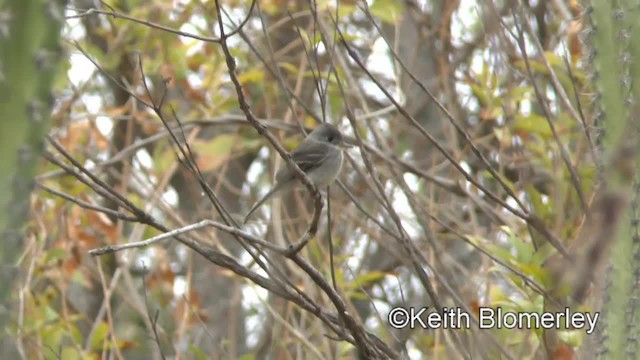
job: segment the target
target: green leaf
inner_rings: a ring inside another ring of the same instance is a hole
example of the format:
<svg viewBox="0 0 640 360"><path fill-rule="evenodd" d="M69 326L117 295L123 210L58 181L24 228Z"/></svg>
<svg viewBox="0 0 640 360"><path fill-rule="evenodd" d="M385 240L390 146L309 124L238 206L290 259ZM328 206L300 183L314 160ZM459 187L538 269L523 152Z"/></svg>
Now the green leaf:
<svg viewBox="0 0 640 360"><path fill-rule="evenodd" d="M584 336L587 334L582 330L575 330L571 331L559 331L558 334L559 338L570 346L572 347L576 347L580 346L583 342Z"/></svg>
<svg viewBox="0 0 640 360"><path fill-rule="evenodd" d="M523 100L530 99L531 95L534 91L532 87L530 86L523 86L519 87L514 87L509 89L507 97L516 102L519 102Z"/></svg>
<svg viewBox="0 0 640 360"><path fill-rule="evenodd" d="M553 199L548 199L546 203L542 201L542 196L540 193L533 185L527 184L524 188L534 213L539 217L543 219L550 215L552 207Z"/></svg>
<svg viewBox="0 0 640 360"><path fill-rule="evenodd" d="M83 358L76 348L72 346L68 346L64 347L59 355L60 357L59 356L60 359L71 360L78 360L83 359Z"/></svg>
<svg viewBox="0 0 640 360"><path fill-rule="evenodd" d="M364 287L370 283L376 282L385 277L387 274L383 272L377 271L373 271L357 276L354 280L350 285L355 289L359 289L362 287Z"/></svg>
<svg viewBox="0 0 640 360"><path fill-rule="evenodd" d="M523 115L519 114L515 116L515 120L512 126L514 130L518 130L527 134L539 135L543 138L547 139L552 136L551 130L546 119L542 116L535 114Z"/></svg>
<svg viewBox="0 0 640 360"><path fill-rule="evenodd" d="M192 344L189 344L188 347L189 351L193 354L195 359L198 360L205 360L209 359L209 358L205 352L201 349ZM250 358L253 359L253 357Z"/></svg>
<svg viewBox="0 0 640 360"><path fill-rule="evenodd" d="M339 8L337 14L336 13L332 8L332 12L336 15L337 15L338 19L343 19L352 15L358 8L355 4L358 2L350 2L344 1L346 2L340 2L339 4Z"/></svg>
<svg viewBox="0 0 640 360"><path fill-rule="evenodd" d="M105 339L106 339L109 333L109 325L104 321L96 326L90 341L91 347L94 350L99 350L103 348Z"/></svg>
<svg viewBox="0 0 640 360"><path fill-rule="evenodd" d="M356 291L354 292L349 292L348 295L351 300L366 300L370 299L370 296L362 292Z"/></svg>
<svg viewBox="0 0 640 360"><path fill-rule="evenodd" d="M317 31L311 33L303 29L298 30L300 31L302 39L307 47L313 47L317 45L321 42L322 38L321 33Z"/></svg>
<svg viewBox="0 0 640 360"><path fill-rule="evenodd" d="M395 0L377 0L371 5L370 9L371 13L382 21L384 22L393 24L399 19L404 9L403 3Z"/></svg>
<svg viewBox="0 0 640 360"><path fill-rule="evenodd" d="M217 168L230 159L231 155L237 155L251 149L256 149L263 145L261 139L252 139L244 138L237 134L221 134L210 140L196 140L192 143L192 147L197 154L197 162L202 171L210 171Z"/></svg>
<svg viewBox="0 0 640 360"><path fill-rule="evenodd" d="M548 271L537 265L530 264L526 263L527 264L520 264L518 267L524 274L529 276L533 279L540 284L546 285L550 284L550 275Z"/></svg>
<svg viewBox="0 0 640 360"><path fill-rule="evenodd" d="M550 243L546 242L546 243L542 244L533 255L531 260L531 264L541 266L551 256L557 252Z"/></svg>
<svg viewBox="0 0 640 360"><path fill-rule="evenodd" d="M174 149L170 146L156 146L153 155L153 167L157 174L161 174L165 173L170 167L173 163L177 161L176 153Z"/></svg>
<svg viewBox="0 0 640 360"><path fill-rule="evenodd" d="M282 69L287 71L292 74L297 74L298 72L298 67L297 67L292 64L284 62L277 63Z"/></svg>
<svg viewBox="0 0 640 360"><path fill-rule="evenodd" d="M493 255L497 258L506 262L510 263L513 258L513 255L507 250L501 247L497 246L493 244L486 244L486 249Z"/></svg>
<svg viewBox="0 0 640 360"><path fill-rule="evenodd" d="M253 70L247 71L242 73L238 75L238 79L242 84L255 83L262 83L264 80L264 71L255 69Z"/></svg>
<svg viewBox="0 0 640 360"><path fill-rule="evenodd" d="M517 260L521 263L529 263L533 255L534 249L532 245L524 242L521 238L510 233L507 238L507 239L511 245L515 248Z"/></svg>
<svg viewBox="0 0 640 360"><path fill-rule="evenodd" d="M40 335L42 339L43 346L48 347L55 348L59 346L62 342L62 340L67 330L63 322L55 322L55 323L48 325L43 326L40 330Z"/></svg>
<svg viewBox="0 0 640 360"><path fill-rule="evenodd" d="M478 100L480 107L486 107L490 103L490 99L489 98L485 92L485 89L481 86L475 83L471 82L467 83L471 89L472 93L477 100Z"/></svg>
<svg viewBox="0 0 640 360"><path fill-rule="evenodd" d="M69 254L69 252L64 249L60 248L52 248L46 252L45 258L45 262L47 263L65 259Z"/></svg>

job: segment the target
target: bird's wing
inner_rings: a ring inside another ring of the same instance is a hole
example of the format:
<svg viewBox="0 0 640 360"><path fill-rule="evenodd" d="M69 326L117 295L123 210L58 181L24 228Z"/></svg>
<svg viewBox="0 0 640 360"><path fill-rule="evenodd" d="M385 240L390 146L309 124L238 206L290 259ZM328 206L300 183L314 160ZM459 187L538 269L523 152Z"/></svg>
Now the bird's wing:
<svg viewBox="0 0 640 360"><path fill-rule="evenodd" d="M331 152L330 145L325 143L311 140L302 142L299 147L294 150L291 155L293 160L304 172L308 172L312 168L317 166L322 163Z"/></svg>
<svg viewBox="0 0 640 360"><path fill-rule="evenodd" d="M330 151L330 145L320 142L308 139L304 141L291 153L293 161L300 167L302 171L306 173L313 168L324 162ZM280 182L288 180L293 177L293 170L286 166L279 171L276 175L276 180Z"/></svg>

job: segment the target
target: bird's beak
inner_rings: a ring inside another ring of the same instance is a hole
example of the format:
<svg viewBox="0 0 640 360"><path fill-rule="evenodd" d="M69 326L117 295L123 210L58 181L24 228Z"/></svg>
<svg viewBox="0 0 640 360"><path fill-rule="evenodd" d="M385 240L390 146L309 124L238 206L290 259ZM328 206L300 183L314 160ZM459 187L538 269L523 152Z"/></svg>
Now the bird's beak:
<svg viewBox="0 0 640 360"><path fill-rule="evenodd" d="M348 144L344 142L343 142L338 146L341 147L343 149L349 149L355 147L352 145Z"/></svg>

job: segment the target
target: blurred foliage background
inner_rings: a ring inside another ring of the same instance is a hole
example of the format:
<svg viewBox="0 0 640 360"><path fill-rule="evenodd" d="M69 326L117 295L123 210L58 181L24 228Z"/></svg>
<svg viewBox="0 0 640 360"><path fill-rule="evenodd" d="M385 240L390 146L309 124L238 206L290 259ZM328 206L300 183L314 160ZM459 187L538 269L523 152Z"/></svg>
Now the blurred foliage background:
<svg viewBox="0 0 640 360"><path fill-rule="evenodd" d="M342 320L328 321L337 310L327 291L297 261L256 245L241 242L227 230L203 227L186 235L222 260L215 262L175 239L92 258L89 249L140 241L202 220L227 221L202 185L206 184L232 218L240 220L256 199L267 191L283 159L248 120L244 102L288 151L302 140L302 131L325 121L336 124L356 147L348 152L339 182L331 187L316 235L299 254L331 284L361 327L387 347L384 357L412 358L555 359L591 358L598 348L598 334L587 335L584 329L393 329L386 318L392 307L457 307L475 316L480 307L500 307L506 311L598 311L604 294L592 285L607 265L606 245L590 236L599 231L598 221L589 221L599 186L599 119L591 62L584 35L589 24L583 8L574 0L505 1L393 0L346 1L228 0L217 2L209 0L70 0L65 4L58 72L52 85L51 139L39 164L18 263L20 272L14 287L13 324L6 329L18 355L26 359L341 359L374 357L358 345ZM281 247L296 242L308 228L314 206L305 190L266 205L240 230ZM220 20L236 67L233 74L221 45ZM283 294L293 288L310 305L306 308ZM258 276L272 280L287 291L256 284ZM78 164L102 183L89 179Z"/></svg>

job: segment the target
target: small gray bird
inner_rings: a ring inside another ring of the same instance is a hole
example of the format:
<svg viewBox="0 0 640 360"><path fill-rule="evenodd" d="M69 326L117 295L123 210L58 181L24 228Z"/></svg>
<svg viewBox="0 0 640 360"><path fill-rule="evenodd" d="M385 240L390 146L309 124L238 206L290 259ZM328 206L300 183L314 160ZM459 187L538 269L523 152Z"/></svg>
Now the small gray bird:
<svg viewBox="0 0 640 360"><path fill-rule="evenodd" d="M314 129L299 145L291 154L293 160L318 188L321 189L332 183L338 175L341 169L343 160L343 148L348 148L349 146L343 142L343 137L339 130L331 124L323 123ZM245 224L255 211L274 194L282 192L288 192L302 185L302 184L296 177L293 169L285 164L276 174L276 184L266 195L256 202L246 216L244 222Z"/></svg>

